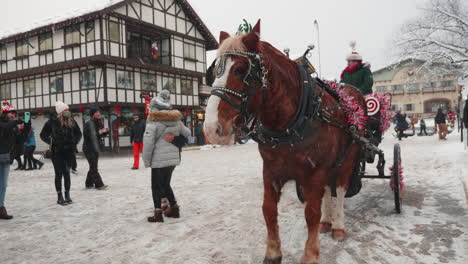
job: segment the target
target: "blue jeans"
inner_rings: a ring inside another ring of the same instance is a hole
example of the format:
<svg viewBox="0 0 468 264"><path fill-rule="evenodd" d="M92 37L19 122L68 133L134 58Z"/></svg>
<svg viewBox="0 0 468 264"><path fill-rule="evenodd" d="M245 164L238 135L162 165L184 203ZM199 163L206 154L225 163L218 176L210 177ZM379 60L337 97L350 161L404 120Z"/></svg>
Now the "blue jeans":
<svg viewBox="0 0 468 264"><path fill-rule="evenodd" d="M3 207L4 205L6 191L8 179L10 164L7 163L7 164L0 163L0 207Z"/></svg>

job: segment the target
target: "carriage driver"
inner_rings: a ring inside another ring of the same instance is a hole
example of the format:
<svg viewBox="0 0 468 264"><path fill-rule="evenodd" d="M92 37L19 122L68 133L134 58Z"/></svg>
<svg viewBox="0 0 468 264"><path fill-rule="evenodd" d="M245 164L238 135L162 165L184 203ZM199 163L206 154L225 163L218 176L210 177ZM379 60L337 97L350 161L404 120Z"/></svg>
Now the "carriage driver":
<svg viewBox="0 0 468 264"><path fill-rule="evenodd" d="M373 80L372 73L370 69L370 64L366 63L362 64L362 56L355 50L356 42L352 41L350 44L352 51L347 57L348 66L344 70L341 75L341 81L339 82L355 86L364 95L371 94L372 92Z"/></svg>

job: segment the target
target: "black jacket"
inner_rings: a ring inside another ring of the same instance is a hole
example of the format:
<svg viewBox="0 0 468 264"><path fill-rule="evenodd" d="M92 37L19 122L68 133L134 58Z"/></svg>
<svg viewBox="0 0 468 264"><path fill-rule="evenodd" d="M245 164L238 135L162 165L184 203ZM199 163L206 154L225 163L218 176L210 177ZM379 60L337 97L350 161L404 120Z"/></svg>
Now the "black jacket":
<svg viewBox="0 0 468 264"><path fill-rule="evenodd" d="M467 127L468 129L468 100L466 100L463 112L463 121L466 129Z"/></svg>
<svg viewBox="0 0 468 264"><path fill-rule="evenodd" d="M104 127L100 120L96 120L92 119L86 122L84 126L83 133L84 140L83 145L83 152L99 152L104 145L104 139L108 132L100 134L99 135L99 130L104 128Z"/></svg>
<svg viewBox="0 0 468 264"><path fill-rule="evenodd" d="M446 117L444 113L440 111L439 111L436 116L435 119L435 123L438 124L445 124L446 122Z"/></svg>
<svg viewBox="0 0 468 264"><path fill-rule="evenodd" d="M74 125L70 128L61 125L60 121L55 117L51 115L51 119L48 120L42 129L40 136L41 140L51 146L51 150L53 154L67 152L74 152L75 147L80 141L82 137L81 131L76 121L72 120L73 124Z"/></svg>
<svg viewBox="0 0 468 264"><path fill-rule="evenodd" d="M139 143L143 142L143 138L145 130L146 125L145 124L143 121L139 120L139 121L133 124L131 131L130 138L130 142L132 143L137 142L135 143Z"/></svg>
<svg viewBox="0 0 468 264"><path fill-rule="evenodd" d="M22 121L16 120L10 121L6 115L2 114L0 117L0 154L3 154L10 153L15 145L16 139L16 131L15 129L17 125L22 123Z"/></svg>

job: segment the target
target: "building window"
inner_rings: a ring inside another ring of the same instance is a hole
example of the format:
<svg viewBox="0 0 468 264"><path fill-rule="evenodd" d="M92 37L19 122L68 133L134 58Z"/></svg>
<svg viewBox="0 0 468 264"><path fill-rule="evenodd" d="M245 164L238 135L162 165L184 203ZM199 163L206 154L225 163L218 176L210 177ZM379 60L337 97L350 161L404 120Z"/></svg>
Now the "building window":
<svg viewBox="0 0 468 264"><path fill-rule="evenodd" d="M424 102L424 109L425 113L436 113L439 108L446 110L450 109L450 100L446 99L433 99L435 100L431 100Z"/></svg>
<svg viewBox="0 0 468 264"><path fill-rule="evenodd" d="M196 60L195 47L195 45L186 43L184 43L184 58L189 59Z"/></svg>
<svg viewBox="0 0 468 264"><path fill-rule="evenodd" d="M93 19L92 21L88 21L85 23L86 41L91 41L95 40L95 23Z"/></svg>
<svg viewBox="0 0 468 264"><path fill-rule="evenodd" d="M397 111L398 109L398 105L391 105L391 110L393 111Z"/></svg>
<svg viewBox="0 0 468 264"><path fill-rule="evenodd" d="M405 111L415 111L415 105L413 104L405 104Z"/></svg>
<svg viewBox="0 0 468 264"><path fill-rule="evenodd" d="M65 45L78 44L80 43L80 37L79 26L81 25L75 25L73 26L72 26L65 28Z"/></svg>
<svg viewBox="0 0 468 264"><path fill-rule="evenodd" d="M133 72L123 71L118 70L117 73L117 88L128 89L133 89L134 87L133 76Z"/></svg>
<svg viewBox="0 0 468 264"><path fill-rule="evenodd" d="M0 85L0 100L6 100L11 98L11 84L4 84Z"/></svg>
<svg viewBox="0 0 468 264"><path fill-rule="evenodd" d="M51 95L52 94L59 93L63 93L64 91L64 86L63 77L61 76L52 76L51 78L50 76L50 81L49 86Z"/></svg>
<svg viewBox="0 0 468 264"><path fill-rule="evenodd" d="M377 92L383 93L387 91L387 86L377 86L376 89Z"/></svg>
<svg viewBox="0 0 468 264"><path fill-rule="evenodd" d="M137 33L131 32L127 32L128 39L127 42L127 54L128 58L152 64L161 64L170 65L170 49L168 43L169 39L161 39L161 36L155 38Z"/></svg>
<svg viewBox="0 0 468 264"><path fill-rule="evenodd" d="M453 85L453 81L442 81L441 83L441 87L445 88L448 87L452 87Z"/></svg>
<svg viewBox="0 0 468 264"><path fill-rule="evenodd" d="M415 91L419 90L419 83L411 83L413 84L408 84L407 87L408 90L411 91Z"/></svg>
<svg viewBox="0 0 468 264"><path fill-rule="evenodd" d="M28 42L27 40L22 40L17 42L16 43L16 56L19 57L23 56L27 56L29 55Z"/></svg>
<svg viewBox="0 0 468 264"><path fill-rule="evenodd" d="M141 73L141 78L142 90L147 91L157 91L157 81L156 74Z"/></svg>
<svg viewBox="0 0 468 264"><path fill-rule="evenodd" d="M118 23L117 22L109 21L109 39L112 41L116 42L120 42L120 27Z"/></svg>
<svg viewBox="0 0 468 264"><path fill-rule="evenodd" d="M0 62L3 61L7 61L7 50L5 45L4 44L0 44Z"/></svg>
<svg viewBox="0 0 468 264"><path fill-rule="evenodd" d="M392 90L395 91L403 91L404 89L403 85L392 85Z"/></svg>
<svg viewBox="0 0 468 264"><path fill-rule="evenodd" d="M181 80L181 94L186 95L193 95L193 80Z"/></svg>
<svg viewBox="0 0 468 264"><path fill-rule="evenodd" d="M51 50L53 49L52 44L53 43L52 38L52 33L50 32L48 33L46 33L39 36L39 51L46 51Z"/></svg>
<svg viewBox="0 0 468 264"><path fill-rule="evenodd" d="M171 92L171 94L175 94L176 92L176 82L175 78L171 77L163 77L163 89Z"/></svg>
<svg viewBox="0 0 468 264"><path fill-rule="evenodd" d="M30 96L34 96L35 94L35 80L28 80L23 82L23 93L24 97Z"/></svg>
<svg viewBox="0 0 468 264"><path fill-rule="evenodd" d="M92 71L82 71L80 74L80 85L81 89L91 89L96 88L96 71L94 70L90 70Z"/></svg>

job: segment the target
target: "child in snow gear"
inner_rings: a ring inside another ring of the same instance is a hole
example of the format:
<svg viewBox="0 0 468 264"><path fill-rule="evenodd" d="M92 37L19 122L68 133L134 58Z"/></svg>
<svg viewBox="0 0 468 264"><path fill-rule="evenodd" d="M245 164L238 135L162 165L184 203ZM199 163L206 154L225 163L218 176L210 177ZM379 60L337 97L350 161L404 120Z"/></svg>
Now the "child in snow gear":
<svg viewBox="0 0 468 264"><path fill-rule="evenodd" d="M2 107L2 112L0 116L0 220L9 220L14 217L8 214L4 204L8 180L10 164L10 153L13 148L15 143L16 135L15 129L18 125L24 122L16 119L17 115L15 108L9 104L5 102Z"/></svg>
<svg viewBox="0 0 468 264"><path fill-rule="evenodd" d="M43 162L34 158L34 152L36 148L36 141L35 136L34 129L31 129L31 130L28 137L25 142L24 147L25 145L24 158L24 167L27 167L26 170L41 169L44 164Z"/></svg>
<svg viewBox="0 0 468 264"><path fill-rule="evenodd" d="M90 108L89 114L91 118L85 124L83 134L84 134L83 151L87 160L89 164L89 169L86 180L85 185L88 189L92 188L96 188L98 190L103 190L107 188L107 185L104 184L98 170L98 166L99 154L101 148L104 144L104 137L109 134L109 128L105 128L101 120L101 116L99 110L96 108Z"/></svg>
<svg viewBox="0 0 468 264"><path fill-rule="evenodd" d="M131 129L130 141L133 147L134 161L134 163L132 169L139 169L140 153L142 152L143 148L143 138L145 130L145 123L141 120L139 115L138 114L134 114L133 119L134 117L134 123Z"/></svg>
<svg viewBox="0 0 468 264"><path fill-rule="evenodd" d="M152 175L152 191L155 210L154 216L148 218L148 222L163 222L161 203L161 198L166 197L169 201L169 206L164 212L165 216L177 218L180 216L179 209L170 182L175 166L180 165L180 155L179 148L173 144L165 141L165 135L172 134L175 136L183 136L187 139L190 135L190 130L181 123L182 115L178 110L173 110L170 101L170 92L163 89L159 97L152 99L150 105L151 111L149 115L144 136L143 160L146 168L152 168L151 177Z"/></svg>
<svg viewBox="0 0 468 264"><path fill-rule="evenodd" d="M352 53L347 56L348 65L342 73L340 82L351 85L355 87L360 90L363 95L372 94L373 78L372 73L370 69L370 64L366 63L362 63L363 57L355 50L356 42L352 41L350 45L352 49Z"/></svg>
<svg viewBox="0 0 468 264"><path fill-rule="evenodd" d="M41 139L46 143L50 145L51 153L52 154L51 159L54 167L55 175L55 185L58 197L57 204L62 205L72 204L72 200L70 196L71 181L70 176L70 165L75 146L81 140L82 134L78 125L72 118L68 105L62 102L56 102L55 106L57 115L51 115L51 119L48 120L44 126L40 134ZM62 178L64 179L65 193L65 198L62 193Z"/></svg>

